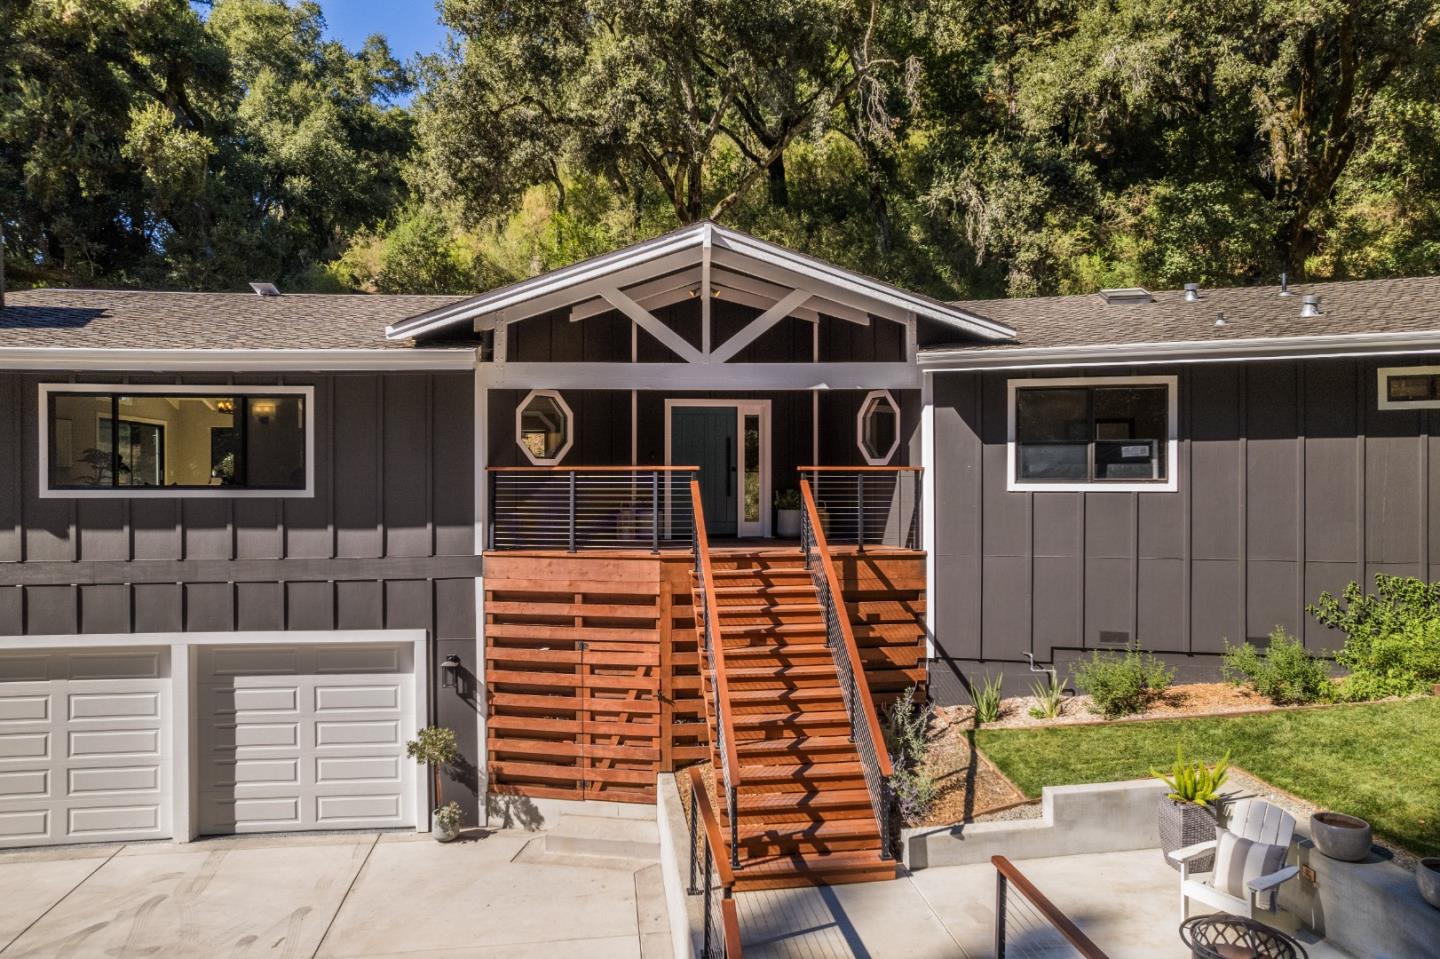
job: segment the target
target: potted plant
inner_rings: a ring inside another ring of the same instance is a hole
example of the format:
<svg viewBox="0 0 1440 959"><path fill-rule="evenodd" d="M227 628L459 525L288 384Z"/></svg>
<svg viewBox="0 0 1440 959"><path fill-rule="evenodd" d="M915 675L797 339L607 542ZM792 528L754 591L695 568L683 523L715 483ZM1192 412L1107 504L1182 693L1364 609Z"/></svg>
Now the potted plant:
<svg viewBox="0 0 1440 959"><path fill-rule="evenodd" d="M774 498L774 504L776 512L776 536L786 539L797 539L800 534L800 521L801 499L798 489L791 489L777 491Z"/></svg>
<svg viewBox="0 0 1440 959"><path fill-rule="evenodd" d="M1166 784L1169 793L1159 799L1159 835L1166 864L1178 871L1180 867L1168 857L1171 852L1215 837L1216 819L1214 807L1220 799L1219 790L1228 777L1229 752L1213 767L1199 760L1192 762L1185 758L1182 748L1177 746L1176 758L1168 775L1153 768L1150 774ZM1213 867L1213 853L1191 860L1191 871L1207 871Z"/></svg>
<svg viewBox="0 0 1440 959"><path fill-rule="evenodd" d="M429 764L434 782L435 808L432 820L432 835L437 841L448 842L458 837L460 831L461 807L455 801L444 805L442 795L442 769L459 758L455 732L447 727L427 726L419 731L416 738L406 743L406 754L420 764Z"/></svg>
<svg viewBox="0 0 1440 959"><path fill-rule="evenodd" d="M1311 837L1320 852L1330 858L1348 862L1361 862L1369 856L1372 846L1372 826L1363 819L1332 811L1323 811L1312 814L1310 822Z"/></svg>
<svg viewBox="0 0 1440 959"><path fill-rule="evenodd" d="M1420 860L1416 872L1416 880L1422 898L1433 907L1440 909L1440 857L1428 857Z"/></svg>

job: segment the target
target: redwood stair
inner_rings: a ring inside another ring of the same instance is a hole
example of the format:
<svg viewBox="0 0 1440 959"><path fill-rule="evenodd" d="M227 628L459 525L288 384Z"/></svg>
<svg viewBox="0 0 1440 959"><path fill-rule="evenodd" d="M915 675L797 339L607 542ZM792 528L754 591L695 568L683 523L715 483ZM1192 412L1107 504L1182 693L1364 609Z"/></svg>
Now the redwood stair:
<svg viewBox="0 0 1440 959"><path fill-rule="evenodd" d="M733 871L736 891L895 879L896 862L882 854L882 838L841 692L836 664L829 645L821 597L800 548L773 549L712 551L708 558L713 583L714 640L723 646L729 722L734 731L738 830L733 834L725 798L716 803L725 842L738 834L738 866ZM713 704L715 692L709 662L702 664L707 702ZM723 792L722 758L712 745L716 786ZM702 573L695 572L695 609L703 609ZM716 709L710 708L711 744L717 743Z"/></svg>

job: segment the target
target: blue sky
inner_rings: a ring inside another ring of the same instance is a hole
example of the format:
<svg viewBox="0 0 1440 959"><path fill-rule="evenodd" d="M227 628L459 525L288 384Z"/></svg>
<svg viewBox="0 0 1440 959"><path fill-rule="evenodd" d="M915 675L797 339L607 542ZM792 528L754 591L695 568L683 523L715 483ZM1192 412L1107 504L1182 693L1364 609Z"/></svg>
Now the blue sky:
<svg viewBox="0 0 1440 959"><path fill-rule="evenodd" d="M379 33L386 37L394 54L401 59L408 59L418 53L434 52L441 47L445 32L438 22L438 14L433 0L320 0L327 24L329 36L339 40L351 49L359 48L370 34Z"/></svg>

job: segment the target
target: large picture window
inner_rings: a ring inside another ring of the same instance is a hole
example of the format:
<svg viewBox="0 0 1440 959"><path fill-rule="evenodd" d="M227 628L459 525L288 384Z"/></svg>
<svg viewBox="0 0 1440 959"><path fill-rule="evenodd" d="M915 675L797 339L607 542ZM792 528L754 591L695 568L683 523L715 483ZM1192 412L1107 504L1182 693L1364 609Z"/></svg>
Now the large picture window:
<svg viewBox="0 0 1440 959"><path fill-rule="evenodd" d="M1175 490L1176 422L1175 377L1107 377L1103 378L1011 380L1009 386L1009 488L1013 490L1047 490L1090 489L1161 491Z"/></svg>
<svg viewBox="0 0 1440 959"><path fill-rule="evenodd" d="M42 385L42 491L53 496L134 495L308 495L312 490L311 387L186 388L135 386L114 387Z"/></svg>

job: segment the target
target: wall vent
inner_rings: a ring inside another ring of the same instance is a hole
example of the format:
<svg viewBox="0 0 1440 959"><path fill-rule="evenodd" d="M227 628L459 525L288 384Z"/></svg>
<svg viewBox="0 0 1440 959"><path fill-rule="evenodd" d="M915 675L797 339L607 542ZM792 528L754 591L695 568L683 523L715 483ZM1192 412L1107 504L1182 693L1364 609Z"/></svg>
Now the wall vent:
<svg viewBox="0 0 1440 959"><path fill-rule="evenodd" d="M1106 648L1126 648L1130 643L1130 635L1128 631L1101 630L1098 634L1097 645Z"/></svg>
<svg viewBox="0 0 1440 959"><path fill-rule="evenodd" d="M1098 292L1104 302L1110 305L1135 305L1153 302L1153 297L1148 290L1138 287L1128 288L1103 289Z"/></svg>
<svg viewBox="0 0 1440 959"><path fill-rule="evenodd" d="M258 296L265 297L279 297L281 294L277 286L269 282L255 281L248 284Z"/></svg>

